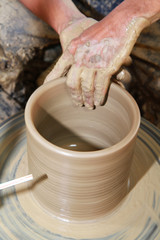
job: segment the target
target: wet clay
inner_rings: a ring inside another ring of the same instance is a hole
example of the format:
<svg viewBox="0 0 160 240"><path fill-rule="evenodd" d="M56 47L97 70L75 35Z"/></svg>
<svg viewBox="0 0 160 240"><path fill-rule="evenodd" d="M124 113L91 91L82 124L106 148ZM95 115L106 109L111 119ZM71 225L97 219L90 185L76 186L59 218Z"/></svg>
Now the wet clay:
<svg viewBox="0 0 160 240"><path fill-rule="evenodd" d="M0 205L0 231L2 239L7 239L18 240L23 236L24 240L33 239L51 239L55 240L80 239L89 239L106 240L109 238L112 240L123 238L123 240L142 238L153 239L151 238L159 239L160 227L159 217L160 209L159 201L160 193L160 188L159 184L160 180L159 169L159 139L160 133L158 129L142 118L134 153L129 179L130 179L130 186L129 191L123 201L115 208L105 214L101 217L96 216L89 220L62 219L54 215L51 211L47 211L40 203L33 194L36 186L47 180L46 176L42 175L34 181L31 186L21 185L17 185L15 189L8 191L1 192ZM28 167L28 159L25 153L27 149L26 140L26 130L22 113L16 116L2 126L0 130L1 135L0 142L1 147L0 152L0 157L1 181L5 181L24 176L29 172ZM48 193L45 198L49 198ZM105 150L95 151L100 152ZM44 158L44 164L46 159Z"/></svg>
<svg viewBox="0 0 160 240"><path fill-rule="evenodd" d="M110 90L106 105L98 108L94 111L90 111L84 108L77 108L72 105L72 101L66 90L65 77L44 85L35 92L30 99L26 108L25 118L27 129L27 155L29 172L31 172L36 179L47 173L48 178L35 186L32 192L33 196L46 211L50 214L65 221L81 221L92 220L103 216L119 204L126 195L128 190L128 182L137 132L139 127L140 119L139 111L137 105L130 95L116 84L112 84Z"/></svg>

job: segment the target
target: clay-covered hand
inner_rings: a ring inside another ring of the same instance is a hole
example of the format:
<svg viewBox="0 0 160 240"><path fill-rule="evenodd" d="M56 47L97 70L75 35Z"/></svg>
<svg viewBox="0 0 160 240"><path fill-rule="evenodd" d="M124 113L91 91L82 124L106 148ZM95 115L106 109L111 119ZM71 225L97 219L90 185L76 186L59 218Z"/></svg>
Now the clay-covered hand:
<svg viewBox="0 0 160 240"><path fill-rule="evenodd" d="M130 61L129 55L141 30L149 23L143 18L132 19L130 22L125 21L121 26L116 24L117 22L113 21L113 17L109 16L99 22L97 22L90 18L85 17L72 23L60 33L60 38L63 50L63 53L53 69L44 81L47 82L62 76L67 75L67 86L69 87L72 99L75 104L80 106L84 105L89 108L94 108L94 106L98 106L103 104L110 82L111 77L119 70L122 65ZM125 75L121 74L122 79Z"/></svg>

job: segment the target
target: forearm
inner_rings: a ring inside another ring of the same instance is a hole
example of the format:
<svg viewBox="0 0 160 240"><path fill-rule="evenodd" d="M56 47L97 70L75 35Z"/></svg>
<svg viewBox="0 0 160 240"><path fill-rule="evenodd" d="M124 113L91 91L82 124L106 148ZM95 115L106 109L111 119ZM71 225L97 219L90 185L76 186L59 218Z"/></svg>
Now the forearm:
<svg viewBox="0 0 160 240"><path fill-rule="evenodd" d="M98 28L94 29L93 30L95 36L97 36L96 39L99 40L106 37L117 38L117 39L121 37L126 36L126 31L130 30L130 28L134 28L136 32L137 36L138 36L141 31L147 26L160 19L160 0L124 0L124 1L105 17L100 21L98 25L99 25ZM103 27L106 26L105 28Z"/></svg>
<svg viewBox="0 0 160 240"><path fill-rule="evenodd" d="M56 32L60 34L63 29L72 21L76 20L77 19L83 18L84 16L76 7L71 0L20 0L25 6L37 16L46 22L52 27L54 28Z"/></svg>
<svg viewBox="0 0 160 240"><path fill-rule="evenodd" d="M160 19L160 0L125 0L124 2L124 6L125 8L129 8L129 12L130 12L132 18L135 17L143 17L147 19L150 23L151 24L159 19Z"/></svg>

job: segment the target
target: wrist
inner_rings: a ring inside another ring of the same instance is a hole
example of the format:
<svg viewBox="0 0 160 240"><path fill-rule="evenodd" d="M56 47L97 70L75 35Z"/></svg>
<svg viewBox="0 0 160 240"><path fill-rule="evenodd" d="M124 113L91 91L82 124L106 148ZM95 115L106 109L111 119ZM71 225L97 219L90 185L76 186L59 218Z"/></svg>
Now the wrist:
<svg viewBox="0 0 160 240"><path fill-rule="evenodd" d="M128 9L128 11L132 19L139 18L144 18L151 24L156 21L160 18L160 1L158 0L137 0L124 0L123 4L126 9Z"/></svg>
<svg viewBox="0 0 160 240"><path fill-rule="evenodd" d="M138 9L138 7L135 2L134 4L137 6L133 7L133 4L134 0L126 0L123 2L118 6L108 15L102 20L100 21L102 26L105 25L106 27L104 30L104 35L108 37L115 38L119 39L125 37L127 32L132 31L132 34L134 31L137 36L138 37L141 31L146 27L150 25L150 19L147 14L147 12L145 15L144 11Z"/></svg>
<svg viewBox="0 0 160 240"><path fill-rule="evenodd" d="M71 25L77 22L78 21L80 21L84 19L86 17L81 15L77 16L69 15L70 16L65 16L61 21L57 22L56 26L54 26L54 28L57 32L59 35L67 28Z"/></svg>
<svg viewBox="0 0 160 240"><path fill-rule="evenodd" d="M83 15L75 15L77 16L71 15L66 15L61 18L58 19L60 20L54 21L52 21L54 22L50 21L51 23L50 24L55 30L59 35L68 27L75 22L76 22L86 17L82 16Z"/></svg>
<svg viewBox="0 0 160 240"><path fill-rule="evenodd" d="M18 0L22 3L31 11L37 16L43 20L47 23L59 34L62 32L65 27L67 27L68 24L75 19L79 19L85 16L77 9L77 8L73 3L71 0Z"/></svg>
<svg viewBox="0 0 160 240"><path fill-rule="evenodd" d="M48 14L49 22L49 23L60 36L61 32L73 22L85 17L70 0L57 0L53 1L51 0L52 5L54 1L54 3L55 4L56 2L56 6L51 6Z"/></svg>

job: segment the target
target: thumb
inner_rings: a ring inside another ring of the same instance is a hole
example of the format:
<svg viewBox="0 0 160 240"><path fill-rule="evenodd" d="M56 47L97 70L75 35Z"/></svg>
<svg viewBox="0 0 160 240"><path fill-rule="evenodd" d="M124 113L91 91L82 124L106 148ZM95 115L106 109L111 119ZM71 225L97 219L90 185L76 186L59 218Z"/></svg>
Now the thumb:
<svg viewBox="0 0 160 240"><path fill-rule="evenodd" d="M44 83L48 82L57 78L65 76L68 72L74 61L73 55L67 50L66 50L59 59L58 62L57 62L52 70L47 76L44 81Z"/></svg>

